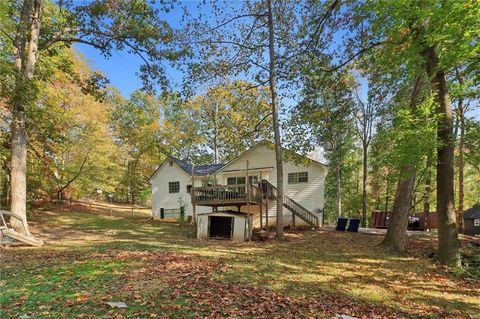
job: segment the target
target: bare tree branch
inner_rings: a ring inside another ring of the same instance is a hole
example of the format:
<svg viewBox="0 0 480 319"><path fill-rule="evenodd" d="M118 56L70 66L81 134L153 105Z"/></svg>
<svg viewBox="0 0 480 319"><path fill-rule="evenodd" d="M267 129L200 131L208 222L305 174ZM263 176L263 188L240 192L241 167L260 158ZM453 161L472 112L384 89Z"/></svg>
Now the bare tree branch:
<svg viewBox="0 0 480 319"><path fill-rule="evenodd" d="M338 5L340 1L338 0L334 0L330 5L327 10L318 23L317 27L315 31L307 45L307 46L304 51L308 50L308 48L312 45L313 41L318 42L318 35L322 33L326 22L333 12L334 8Z"/></svg>
<svg viewBox="0 0 480 319"><path fill-rule="evenodd" d="M375 47L379 46L385 43L384 41L380 41L378 42L374 42L372 43L368 46L361 49L341 63L332 68L327 69L323 68L320 69L326 72L333 72L343 67L365 52L370 50Z"/></svg>
<svg viewBox="0 0 480 319"><path fill-rule="evenodd" d="M89 45L101 50L106 50L106 47L96 43L89 41L76 37L58 37L53 39L47 44L45 48L47 48L54 44L58 42L75 43L81 43Z"/></svg>
<svg viewBox="0 0 480 319"><path fill-rule="evenodd" d="M66 184L57 191L57 196L60 197L61 192L65 189L79 177L83 170L86 162L89 156L90 150L86 153L86 154L78 171Z"/></svg>
<svg viewBox="0 0 480 319"><path fill-rule="evenodd" d="M265 45L260 45L252 47L234 41L220 40L207 40L203 41L194 41L191 43L200 44L229 44L253 51L259 48L265 48L269 46Z"/></svg>
<svg viewBox="0 0 480 319"><path fill-rule="evenodd" d="M213 31L226 25L238 19L240 19L248 17L255 17L257 18L266 16L267 13L262 13L264 14L248 14L236 16L214 27L209 30L209 32Z"/></svg>
<svg viewBox="0 0 480 319"><path fill-rule="evenodd" d="M246 133L245 136L248 136L253 134L257 132L260 126L268 117L272 115L272 112L269 112L261 119L256 124L253 130L249 132Z"/></svg>
<svg viewBox="0 0 480 319"><path fill-rule="evenodd" d="M4 30L0 28L0 31L6 35L11 41L13 44L14 42L14 38L10 35Z"/></svg>

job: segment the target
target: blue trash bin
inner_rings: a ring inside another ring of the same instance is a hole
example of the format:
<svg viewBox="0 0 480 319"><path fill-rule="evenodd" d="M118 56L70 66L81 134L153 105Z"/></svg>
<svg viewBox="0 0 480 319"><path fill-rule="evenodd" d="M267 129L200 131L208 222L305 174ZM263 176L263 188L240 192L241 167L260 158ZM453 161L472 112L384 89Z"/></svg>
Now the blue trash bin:
<svg viewBox="0 0 480 319"><path fill-rule="evenodd" d="M335 229L335 230L340 231L345 231L347 226L348 219L346 218L341 218L341 217L337 219L337 225Z"/></svg>
<svg viewBox="0 0 480 319"><path fill-rule="evenodd" d="M347 230L347 231L352 232L358 232L359 227L360 223L360 219L349 219L349 224Z"/></svg>

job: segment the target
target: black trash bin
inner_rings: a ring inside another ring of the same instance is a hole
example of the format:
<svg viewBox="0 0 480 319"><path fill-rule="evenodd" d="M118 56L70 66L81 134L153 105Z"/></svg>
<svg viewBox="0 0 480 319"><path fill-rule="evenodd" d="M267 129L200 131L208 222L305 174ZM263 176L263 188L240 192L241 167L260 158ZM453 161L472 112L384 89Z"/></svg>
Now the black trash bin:
<svg viewBox="0 0 480 319"><path fill-rule="evenodd" d="M352 232L358 232L359 227L360 223L360 219L349 219L349 224L347 230L347 231Z"/></svg>
<svg viewBox="0 0 480 319"><path fill-rule="evenodd" d="M345 231L347 226L348 219L346 218L338 218L337 221L337 225L335 229L335 230L340 231Z"/></svg>

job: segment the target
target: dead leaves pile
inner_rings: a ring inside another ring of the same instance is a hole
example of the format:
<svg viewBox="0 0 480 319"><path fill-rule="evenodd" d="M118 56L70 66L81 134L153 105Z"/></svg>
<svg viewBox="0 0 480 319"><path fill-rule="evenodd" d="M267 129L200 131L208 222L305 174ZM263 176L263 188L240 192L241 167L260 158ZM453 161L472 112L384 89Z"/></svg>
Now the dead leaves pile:
<svg viewBox="0 0 480 319"><path fill-rule="evenodd" d="M233 282L218 281L215 277L216 272L236 271L228 265L218 261L191 255L175 253L123 252L116 257L121 260L136 260L141 262L142 266L121 278L118 293L129 299L155 311L155 315L149 312L151 317L170 318L173 313L177 313L176 318L190 317L194 313L196 318L334 318L336 313L348 314L360 318L405 318L405 314L400 314L380 305L365 304L341 295L319 294L313 295L303 298L292 298L255 285Z"/></svg>

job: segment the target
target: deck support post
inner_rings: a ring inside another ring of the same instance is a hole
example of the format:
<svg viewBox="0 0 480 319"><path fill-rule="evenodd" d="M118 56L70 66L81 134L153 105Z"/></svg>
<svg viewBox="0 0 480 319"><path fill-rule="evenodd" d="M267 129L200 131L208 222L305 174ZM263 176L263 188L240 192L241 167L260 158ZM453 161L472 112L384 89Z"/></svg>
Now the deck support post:
<svg viewBox="0 0 480 319"><path fill-rule="evenodd" d="M246 164L246 183L247 203L247 218L249 221L249 241L253 240L252 239L253 221L253 217L251 218L250 204L251 200L250 184L249 179L249 162L247 159Z"/></svg>
<svg viewBox="0 0 480 319"><path fill-rule="evenodd" d="M263 229L263 214L262 210L263 206L262 208L263 205L259 205L260 215L260 229Z"/></svg>
<svg viewBox="0 0 480 319"><path fill-rule="evenodd" d="M192 183L191 190L191 194L192 212L192 224L195 225L196 225L196 206L194 203L194 198L195 194L194 189L195 176L194 173L195 167L196 166L192 165L192 169L191 182Z"/></svg>
<svg viewBox="0 0 480 319"><path fill-rule="evenodd" d="M265 210L265 221L266 227L267 229L269 225L268 222L268 199L267 197L265 204L266 209Z"/></svg>
<svg viewBox="0 0 480 319"><path fill-rule="evenodd" d="M294 231L296 229L295 220L295 216L292 212L292 225Z"/></svg>

